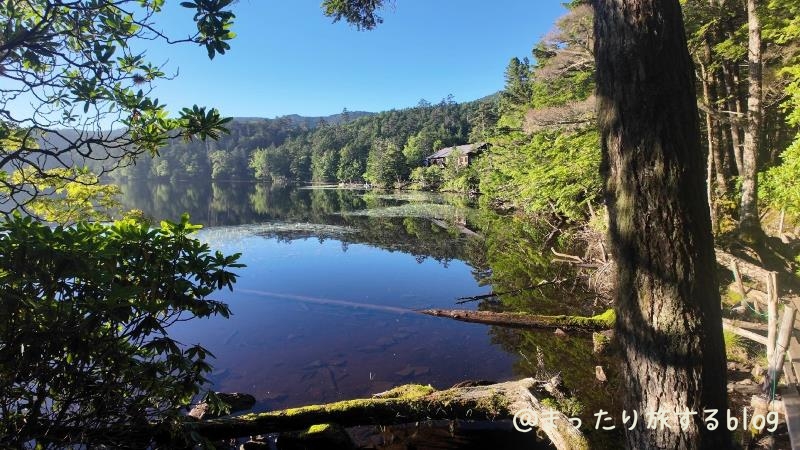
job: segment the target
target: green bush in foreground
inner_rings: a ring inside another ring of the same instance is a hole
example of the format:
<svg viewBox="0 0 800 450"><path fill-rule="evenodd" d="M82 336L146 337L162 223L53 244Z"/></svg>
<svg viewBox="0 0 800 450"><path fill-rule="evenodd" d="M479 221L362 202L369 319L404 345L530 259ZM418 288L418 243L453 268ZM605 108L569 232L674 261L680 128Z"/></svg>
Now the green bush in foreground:
<svg viewBox="0 0 800 450"><path fill-rule="evenodd" d="M211 368L205 359L210 355L201 345L185 346L168 337L167 328L179 320L216 315L229 316L227 304L206 298L220 288L231 288L237 276L228 269L240 267L238 254L227 256L210 250L207 245L187 236L198 228L184 215L179 223L163 222L156 230L129 219L106 225L82 222L70 228L51 228L29 218L13 217L0 225L0 447L37 444L43 446L77 443L131 444L131 431L143 424L157 422L168 423L198 394Z"/></svg>

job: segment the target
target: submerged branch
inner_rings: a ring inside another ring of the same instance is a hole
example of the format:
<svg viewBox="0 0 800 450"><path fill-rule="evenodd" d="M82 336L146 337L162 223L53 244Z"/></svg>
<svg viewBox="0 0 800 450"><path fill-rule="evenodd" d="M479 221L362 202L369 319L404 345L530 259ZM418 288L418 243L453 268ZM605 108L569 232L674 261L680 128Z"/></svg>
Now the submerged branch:
<svg viewBox="0 0 800 450"><path fill-rule="evenodd" d="M456 304L462 304L474 301L476 301L508 295L515 295L530 290L541 288L550 285L562 283L567 280L561 279L556 279L552 280L544 280L536 284L513 290L501 292L495 292L493 291L487 294L461 297L457 298Z"/></svg>

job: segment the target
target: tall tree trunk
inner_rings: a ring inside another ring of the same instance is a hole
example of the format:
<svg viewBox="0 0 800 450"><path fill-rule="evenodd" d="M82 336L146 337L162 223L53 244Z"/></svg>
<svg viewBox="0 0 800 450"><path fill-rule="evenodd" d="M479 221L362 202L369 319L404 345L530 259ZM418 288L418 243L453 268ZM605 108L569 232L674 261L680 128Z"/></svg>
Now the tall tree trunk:
<svg viewBox="0 0 800 450"><path fill-rule="evenodd" d="M718 231L718 224L715 205L715 198L717 198L717 190L713 183L715 172L715 152L713 134L714 136L714 120L710 111L706 111L704 114L706 121L707 153L707 175L706 179L707 189L707 199L710 210L710 215L712 226L712 230ZM712 109L714 105L710 97L710 84L708 80L708 72L705 63L700 63L700 76L704 102L707 108Z"/></svg>
<svg viewBox="0 0 800 450"><path fill-rule="evenodd" d="M715 199L713 183L714 169L714 153L709 150L707 154L707 175L706 179L707 191L707 200L710 211L710 217L712 229L715 234L719 233L719 223L717 215L717 209L715 206Z"/></svg>
<svg viewBox="0 0 800 450"><path fill-rule="evenodd" d="M723 164L723 153L721 149L721 135L720 122L708 111L704 114L706 131L707 149L707 179L708 201L711 213L712 229L718 232L718 213L716 205L716 199L727 197L727 184ZM711 110L716 109L717 97L717 90L715 84L716 78L707 66L711 61L711 44L707 38L705 42L704 58L705 62L700 64L700 73L704 104ZM718 110L715 114L719 114Z"/></svg>
<svg viewBox="0 0 800 450"><path fill-rule="evenodd" d="M780 164L780 155L784 149L791 145L794 135L786 120L786 116L780 105L782 102L775 101L770 105L765 104L762 108L762 122L761 126L762 132L761 148L763 149L759 159L762 161L767 161L770 166ZM764 103L769 103L766 99Z"/></svg>
<svg viewBox="0 0 800 450"><path fill-rule="evenodd" d="M713 119L711 122L711 134L709 138L709 150L713 155L714 170L717 198L723 198L727 196L728 192L728 179L725 168L725 152L723 149L722 128L719 120ZM710 86L710 99L715 103L718 101L717 86L712 75L709 82Z"/></svg>
<svg viewBox="0 0 800 450"><path fill-rule="evenodd" d="M644 414L661 412L671 417L667 427L638 426L628 432L628 447L673 449L730 448L730 434L724 425L710 431L703 423L704 409L727 410L726 370L712 234L707 201L696 193L705 190L704 169L694 85L694 72L688 50L678 0L594 0L598 113L609 216L609 235L617 265L618 289L616 300L618 336L625 353L623 372L626 382L624 408ZM675 420L674 412L696 412L682 429Z"/></svg>
<svg viewBox="0 0 800 450"><path fill-rule="evenodd" d="M756 240L762 234L758 212L757 197L757 175L761 125L762 76L761 39L761 28L757 10L757 0L747 0L748 24L748 66L749 70L747 124L745 131L744 146L742 155L743 171L740 175L742 180L742 196L741 200L739 228L742 235L749 240Z"/></svg>
<svg viewBox="0 0 800 450"><path fill-rule="evenodd" d="M725 185L726 194L729 194L729 186L736 169L733 148L733 140L731 134L732 125L731 120L725 121L721 119L718 123L718 134L719 144L715 161L720 170L717 176L723 178ZM727 109L727 89L723 70L719 68L713 74L715 81L717 102L720 109ZM736 120L735 116L729 119ZM718 39L723 39L719 36Z"/></svg>
<svg viewBox="0 0 800 450"><path fill-rule="evenodd" d="M723 73L728 100L729 110L735 113L730 125L730 135L734 159L736 166L737 174L743 174L741 127L737 124L744 116L744 109L739 90L739 80L736 68L729 62L725 62L722 66Z"/></svg>

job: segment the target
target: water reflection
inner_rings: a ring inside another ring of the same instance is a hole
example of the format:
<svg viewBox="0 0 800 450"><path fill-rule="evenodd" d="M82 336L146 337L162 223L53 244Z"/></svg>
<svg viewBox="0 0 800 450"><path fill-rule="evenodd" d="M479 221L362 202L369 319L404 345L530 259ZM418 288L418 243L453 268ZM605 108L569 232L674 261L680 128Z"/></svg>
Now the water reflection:
<svg viewBox="0 0 800 450"><path fill-rule="evenodd" d="M392 251L401 251L422 259L430 257L445 262L454 259L465 259L467 245L475 247L483 244L468 241L479 236L470 236L465 225L470 208L468 204L446 203L445 197L410 194L395 196L357 190L337 189L300 189L283 186L248 183L212 183L208 184L174 183L154 183L145 184L129 181L121 186L125 195L122 200L124 207L140 209L156 220L176 218L188 211L193 221L209 227L250 224L276 224L256 232L267 238L291 240L313 237L321 239L337 239L347 243L359 242ZM355 232L348 235L338 232L337 227L351 227ZM306 224L306 227L280 227L280 224ZM254 230L243 229L244 234Z"/></svg>
<svg viewBox="0 0 800 450"><path fill-rule="evenodd" d="M308 189L250 183L172 184L139 184L131 182L122 186L126 208L137 208L156 219L175 218L188 211L194 221L206 225L199 237L224 252L242 252L245 265L235 291L218 294L231 305L234 315L230 320L211 320L182 324L176 331L185 343L203 342L217 357L212 378L216 389L253 393L261 410L368 395L406 382L430 383L442 389L465 379L501 380L559 372L569 387L588 403L609 410L609 395L594 380L593 366L604 363L591 353L591 340L585 335L558 337L551 332L530 332L449 321L416 314L413 309L462 307L547 314L593 314L600 311L574 283L558 283L573 278L569 267L552 265L541 247L549 232L522 218L500 216L464 198L416 193L392 194L341 189ZM456 298L492 292L506 295L456 306Z"/></svg>

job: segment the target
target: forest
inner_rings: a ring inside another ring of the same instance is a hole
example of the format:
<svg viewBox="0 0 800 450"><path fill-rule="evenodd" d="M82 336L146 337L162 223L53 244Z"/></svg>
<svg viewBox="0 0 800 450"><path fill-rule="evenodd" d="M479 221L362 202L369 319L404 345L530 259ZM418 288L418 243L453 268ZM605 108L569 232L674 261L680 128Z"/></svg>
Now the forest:
<svg viewBox="0 0 800 450"><path fill-rule="evenodd" d="M478 137L471 134L472 128L492 126L493 96L459 105L449 96L435 105L423 99L416 107L373 114L344 111L328 118L318 118L236 119L230 123L229 132L216 141L206 143L173 141L159 150L157 158L141 158L135 164L113 172L115 178L191 179L197 177L221 180L256 180L280 183L362 183L367 179L382 185L408 179L411 170L422 165L424 157L443 147L462 144Z"/></svg>
<svg viewBox="0 0 800 450"><path fill-rule="evenodd" d="M512 57L505 72L506 87L500 92L472 102L456 103L451 96L433 104L423 99L415 107L372 114L346 111L326 118L317 118L235 119L219 140L203 142L172 140L158 150L158 157L146 157L112 172L114 179L172 179L259 180L281 183L363 183L367 180L378 186L467 192L478 191L494 205L537 214L555 214L561 221L584 222L594 217L602 202L601 158L594 103L593 19L591 7L577 0L546 36L534 45L530 55ZM780 214L799 214L800 186L797 182L799 87L793 3L776 0L762 6L761 43L748 42L748 11L723 3L685 2L687 41L696 67L696 87L707 167L707 180L713 187L708 197L716 233L734 231L739 217L750 208L766 207ZM492 151L469 167L424 166L424 158L444 147L486 141L492 145ZM761 74L748 69L748 45L764 49L757 56ZM760 93L750 91L752 84L761 84Z"/></svg>
<svg viewBox="0 0 800 450"><path fill-rule="evenodd" d="M171 77L141 54L142 42L197 46L218 64L235 43L233 0L199 0L180 3L193 14L193 35L172 40L156 26L166 0L82 0L70 3L34 0L0 2L0 74L7 80L0 87L0 304L0 446L55 448L70 446L191 447L243 430L306 429L326 413L354 425L376 410L390 423L404 417L463 418L474 410L487 417L511 417L520 391L568 401L552 380L525 380L495 385L511 400L462 397L464 387L440 391L416 387L354 402L355 417L326 404L300 411L299 419L280 412L195 423L183 411L201 398L216 413L227 413L231 406L207 388L213 372L209 349L176 341L167 329L187 320L231 316L230 306L214 297L221 289L233 290L243 266L240 252L223 253L192 237L200 228L186 214L157 224L138 210L122 211L119 189L146 190L153 181L209 180L212 202L238 198L235 190L213 184L222 181L258 181L254 194L230 210L267 216L271 190L293 185L367 186L371 190L430 190L468 194L484 207L513 216L512 226L490 214L474 218L491 249L482 255L477 239L462 240L463 248L441 246L442 226L423 236L427 220L340 218L341 224L359 228L358 240L392 252L420 240L427 248L415 258L449 261L455 250L468 252L477 273L511 293L510 310L532 301L515 279L490 264L517 272L549 272L550 254L582 269L602 269L607 305L614 308L613 343L624 408L643 410L653 407L692 411L728 408L726 343L720 306L734 298L719 279L718 254L736 255L741 265L776 273L787 296L800 284L800 254L800 4L795 0L679 0L569 1L565 13L526 55L510 55L502 91L459 104L451 95L434 104L422 99L415 107L378 112L346 111L329 117L227 118L215 109L194 105L171 113L150 94L152 84ZM622 430L627 448L735 448L730 430L708 427L700 415L685 428ZM365 32L381 26L384 0L323 0L322 13ZM466 165L449 156L442 164L426 164L426 158L441 148L487 142L486 150ZM309 201L284 209L306 220L319 217L333 194L304 194ZM588 448L584 437L561 425L543 430L558 448ZM770 372L763 377L767 399L772 402L780 373ZM515 349L535 357L539 340L528 336ZM20 100L36 105L29 115L16 113ZM745 319L761 319L746 310L747 295L739 283ZM158 200L178 211L177 193ZM505 331L491 332L513 350ZM589 290L596 276L575 280ZM792 296L780 310L794 314ZM526 230L534 228L537 242L530 242ZM442 412L454 397L452 416ZM226 205L203 204L208 212ZM486 312L498 305L480 303Z"/></svg>

